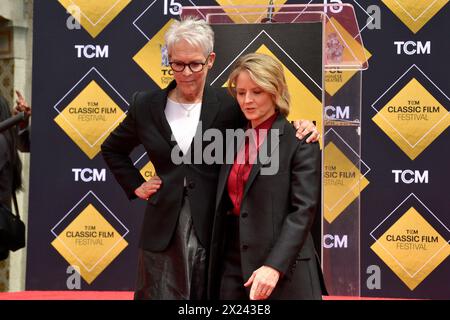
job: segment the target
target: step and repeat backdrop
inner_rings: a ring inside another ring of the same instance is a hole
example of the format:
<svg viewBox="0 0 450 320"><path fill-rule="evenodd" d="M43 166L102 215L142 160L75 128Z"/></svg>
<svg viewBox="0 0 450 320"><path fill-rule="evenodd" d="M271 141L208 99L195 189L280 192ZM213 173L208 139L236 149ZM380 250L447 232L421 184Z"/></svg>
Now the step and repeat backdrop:
<svg viewBox="0 0 450 320"><path fill-rule="evenodd" d="M333 184L357 183L355 196L343 204L324 223L339 224L354 201L361 201L359 240L343 232L324 234L322 250L337 253L360 246L360 260L350 262L359 265L360 295L367 296L418 298L450 298L450 211L450 199L446 183L450 180L448 118L450 88L448 80L450 43L447 33L450 26L449 0L397 0L367 1L346 0L354 6L370 67L362 73L326 75L324 91L321 69L321 24L304 25L292 35L281 27L264 30L259 27L249 27L234 36L230 43L216 43L218 60L207 80L211 85L223 86L230 63L240 54L257 51L273 55L284 64L295 106L291 118L315 119L322 128L322 99L343 93L356 77L362 76L361 145L359 164L364 163L364 174L339 176ZM181 6L222 6L224 13L231 14L230 5L265 5L271 1L246 0L223 1L147 0L35 0L34 4L33 115L26 290L133 290L136 272L138 239L145 205L144 200L129 201L107 168L100 154L100 145L125 116L134 91L164 88L172 79L163 35L174 19L178 19ZM339 120L351 120L352 108L359 108L359 99L350 99L346 104L327 106L326 115ZM144 150L139 148L130 155L146 179L156 174ZM273 1L274 4L323 4L325 1ZM227 32L227 26L215 26L217 36ZM326 166L323 174L334 177L328 170L335 170L335 166ZM342 1L330 0L324 3L338 3Z"/></svg>

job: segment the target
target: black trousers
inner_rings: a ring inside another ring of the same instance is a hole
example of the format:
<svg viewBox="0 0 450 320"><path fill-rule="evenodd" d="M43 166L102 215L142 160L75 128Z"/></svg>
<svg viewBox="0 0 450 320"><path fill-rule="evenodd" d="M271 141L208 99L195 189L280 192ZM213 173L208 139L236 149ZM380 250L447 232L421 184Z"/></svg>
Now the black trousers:
<svg viewBox="0 0 450 320"><path fill-rule="evenodd" d="M138 261L138 274L134 298L139 299L162 300L201 300L206 298L206 251L197 238L192 220L188 196L185 194L182 207L179 216L176 229L169 245L167 249L162 252L153 252L140 249Z"/></svg>
<svg viewBox="0 0 450 320"><path fill-rule="evenodd" d="M225 254L221 278L220 293L220 300L249 300L249 293L244 286L244 283L249 279L243 279L241 264L240 239L239 238L239 217L231 214L227 216L225 247Z"/></svg>

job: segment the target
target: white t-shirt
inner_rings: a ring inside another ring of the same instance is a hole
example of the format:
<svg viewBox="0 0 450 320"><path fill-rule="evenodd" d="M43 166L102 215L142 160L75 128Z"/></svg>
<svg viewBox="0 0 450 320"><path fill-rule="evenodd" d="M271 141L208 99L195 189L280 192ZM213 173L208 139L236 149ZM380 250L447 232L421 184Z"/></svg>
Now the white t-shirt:
<svg viewBox="0 0 450 320"><path fill-rule="evenodd" d="M187 153L194 137L200 120L201 103L189 104L181 104L168 98L165 110L165 114L175 139L183 154Z"/></svg>

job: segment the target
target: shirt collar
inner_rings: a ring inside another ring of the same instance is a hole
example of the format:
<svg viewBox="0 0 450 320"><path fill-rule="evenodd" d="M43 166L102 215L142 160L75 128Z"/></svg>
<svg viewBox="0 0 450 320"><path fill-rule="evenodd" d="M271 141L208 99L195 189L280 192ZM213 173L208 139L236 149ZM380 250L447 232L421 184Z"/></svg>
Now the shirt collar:
<svg viewBox="0 0 450 320"><path fill-rule="evenodd" d="M267 119L256 127L254 129L259 132L261 130L269 130L272 126L276 119L279 113L277 112L275 112L272 116ZM251 129L251 124L249 121L247 128L247 129Z"/></svg>

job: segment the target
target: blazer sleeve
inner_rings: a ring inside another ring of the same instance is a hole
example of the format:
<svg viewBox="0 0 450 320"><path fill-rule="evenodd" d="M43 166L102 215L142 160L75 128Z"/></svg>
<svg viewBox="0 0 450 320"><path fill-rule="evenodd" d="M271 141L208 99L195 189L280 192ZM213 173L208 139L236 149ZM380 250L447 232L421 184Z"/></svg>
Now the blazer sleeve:
<svg viewBox="0 0 450 320"><path fill-rule="evenodd" d="M124 120L111 133L101 146L102 155L109 168L122 188L125 192L130 200L136 198L137 198L134 192L145 180L142 176L139 171L134 165L129 155L135 147L141 144L139 137L137 124L136 123L139 100L139 93L134 93L131 106Z"/></svg>
<svg viewBox="0 0 450 320"><path fill-rule="evenodd" d="M321 157L320 148L318 143L306 143L304 138L298 146L294 154L291 164L291 182L290 206L291 210L286 216L283 223L278 237L264 264L270 266L280 271L283 275L288 271L290 266L296 258L303 246L306 240L312 226L313 220L319 208L321 173Z"/></svg>
<svg viewBox="0 0 450 320"><path fill-rule="evenodd" d="M10 156L10 149L7 141L5 137L1 132L0 135L0 173L9 160Z"/></svg>
<svg viewBox="0 0 450 320"><path fill-rule="evenodd" d="M21 129L19 131L17 137L17 148L22 152L30 152L30 126L25 127L27 128Z"/></svg>

